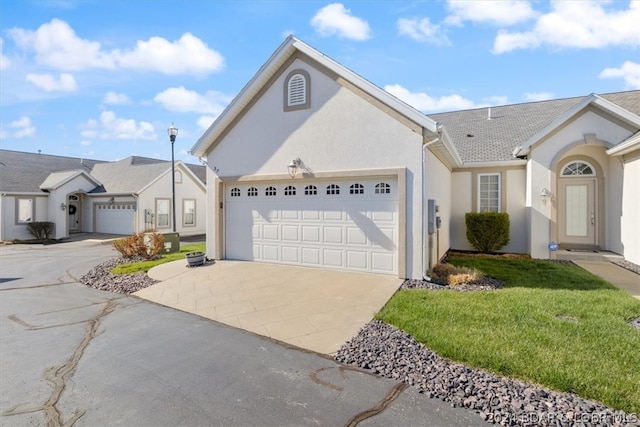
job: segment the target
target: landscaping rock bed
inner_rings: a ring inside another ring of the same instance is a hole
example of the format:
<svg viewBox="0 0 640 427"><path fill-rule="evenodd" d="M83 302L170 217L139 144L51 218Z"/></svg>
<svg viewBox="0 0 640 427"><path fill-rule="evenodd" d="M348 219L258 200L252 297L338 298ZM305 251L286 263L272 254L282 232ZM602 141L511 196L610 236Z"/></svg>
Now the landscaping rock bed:
<svg viewBox="0 0 640 427"><path fill-rule="evenodd" d="M620 260L622 261L611 261L615 264L626 269L639 275L640 275L640 265L635 264L631 262L624 260Z"/></svg>
<svg viewBox="0 0 640 427"><path fill-rule="evenodd" d="M470 284L464 284L453 286L444 285L433 282L423 281L425 280L407 279L401 285L400 289L428 289L433 290L466 291L490 291L498 289L503 286L503 282L489 277L483 277L478 283Z"/></svg>
<svg viewBox="0 0 640 427"><path fill-rule="evenodd" d="M111 270L118 265L139 261L142 259L115 258L104 262L91 269L88 273L84 275L80 278L80 282L87 286L97 289L124 294L129 294L157 283L157 281L151 278L145 273L141 273L117 275L111 274Z"/></svg>
<svg viewBox="0 0 640 427"><path fill-rule="evenodd" d="M620 426L640 426L637 415L614 410L594 401L590 401L568 393L559 393L449 361L432 352L409 335L383 322L374 320L365 326L359 334L341 347L335 357L337 361L369 370L384 377L406 382L431 398L437 398L450 403L455 407L463 407L474 411L483 419L492 423L513 426L591 426L595 425Z"/></svg>

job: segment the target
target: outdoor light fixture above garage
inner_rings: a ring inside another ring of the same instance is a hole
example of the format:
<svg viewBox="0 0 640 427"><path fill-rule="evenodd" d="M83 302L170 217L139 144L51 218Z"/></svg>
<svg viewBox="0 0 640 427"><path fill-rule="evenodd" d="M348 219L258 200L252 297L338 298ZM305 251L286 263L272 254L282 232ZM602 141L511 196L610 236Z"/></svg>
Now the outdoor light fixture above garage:
<svg viewBox="0 0 640 427"><path fill-rule="evenodd" d="M292 160L288 166L288 172L291 177L291 178L295 178L296 175L299 168L301 164L301 160L300 158L296 158Z"/></svg>

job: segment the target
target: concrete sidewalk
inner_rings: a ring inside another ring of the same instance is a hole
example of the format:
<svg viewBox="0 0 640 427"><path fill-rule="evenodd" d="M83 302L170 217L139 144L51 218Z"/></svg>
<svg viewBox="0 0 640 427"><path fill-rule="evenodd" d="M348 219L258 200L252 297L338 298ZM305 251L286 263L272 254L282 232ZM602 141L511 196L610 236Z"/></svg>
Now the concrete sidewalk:
<svg viewBox="0 0 640 427"><path fill-rule="evenodd" d="M323 354L333 354L344 343L356 335L361 328L382 308L403 282L395 276L240 261L217 261L212 264L188 269L186 259L156 266L149 271L149 276L162 282L139 291L133 295L167 306L191 313Z"/></svg>
<svg viewBox="0 0 640 427"><path fill-rule="evenodd" d="M640 299L640 275L634 273L608 261L597 261L573 260L574 263L593 274L600 277L621 289L628 291L635 298Z"/></svg>

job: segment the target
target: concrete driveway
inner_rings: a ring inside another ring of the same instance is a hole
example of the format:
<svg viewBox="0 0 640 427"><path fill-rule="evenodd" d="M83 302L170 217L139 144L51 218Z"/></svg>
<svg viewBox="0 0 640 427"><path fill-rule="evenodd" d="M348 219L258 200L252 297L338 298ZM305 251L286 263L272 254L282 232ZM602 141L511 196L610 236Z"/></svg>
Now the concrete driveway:
<svg viewBox="0 0 640 427"><path fill-rule="evenodd" d="M29 245L0 246L0 425L15 426L98 426L115 425L138 426L291 426L314 425L337 426L361 424L371 426L408 425L457 426L486 425L476 414L424 396L398 382L381 378L321 356L289 346L198 316L158 305L138 298L90 289L78 283L77 279L95 265L116 254L110 246L84 241L45 246Z"/></svg>
<svg viewBox="0 0 640 427"><path fill-rule="evenodd" d="M163 282L137 292L136 296L167 306L192 313L258 334L324 354L334 354L340 346L354 336L381 309L402 283L396 276L340 271L252 262L232 261L218 261L213 264L194 268L186 268L186 261L182 260L154 267L149 273L150 277Z"/></svg>

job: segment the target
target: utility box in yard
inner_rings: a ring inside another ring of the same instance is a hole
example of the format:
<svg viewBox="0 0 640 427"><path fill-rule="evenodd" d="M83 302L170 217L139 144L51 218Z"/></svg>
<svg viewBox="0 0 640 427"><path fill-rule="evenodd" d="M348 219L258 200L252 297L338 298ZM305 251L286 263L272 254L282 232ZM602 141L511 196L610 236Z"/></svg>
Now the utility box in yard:
<svg viewBox="0 0 640 427"><path fill-rule="evenodd" d="M180 242L179 233L175 232L170 233L163 233L164 241L164 249L165 247L164 253L174 253L179 252L180 248Z"/></svg>

